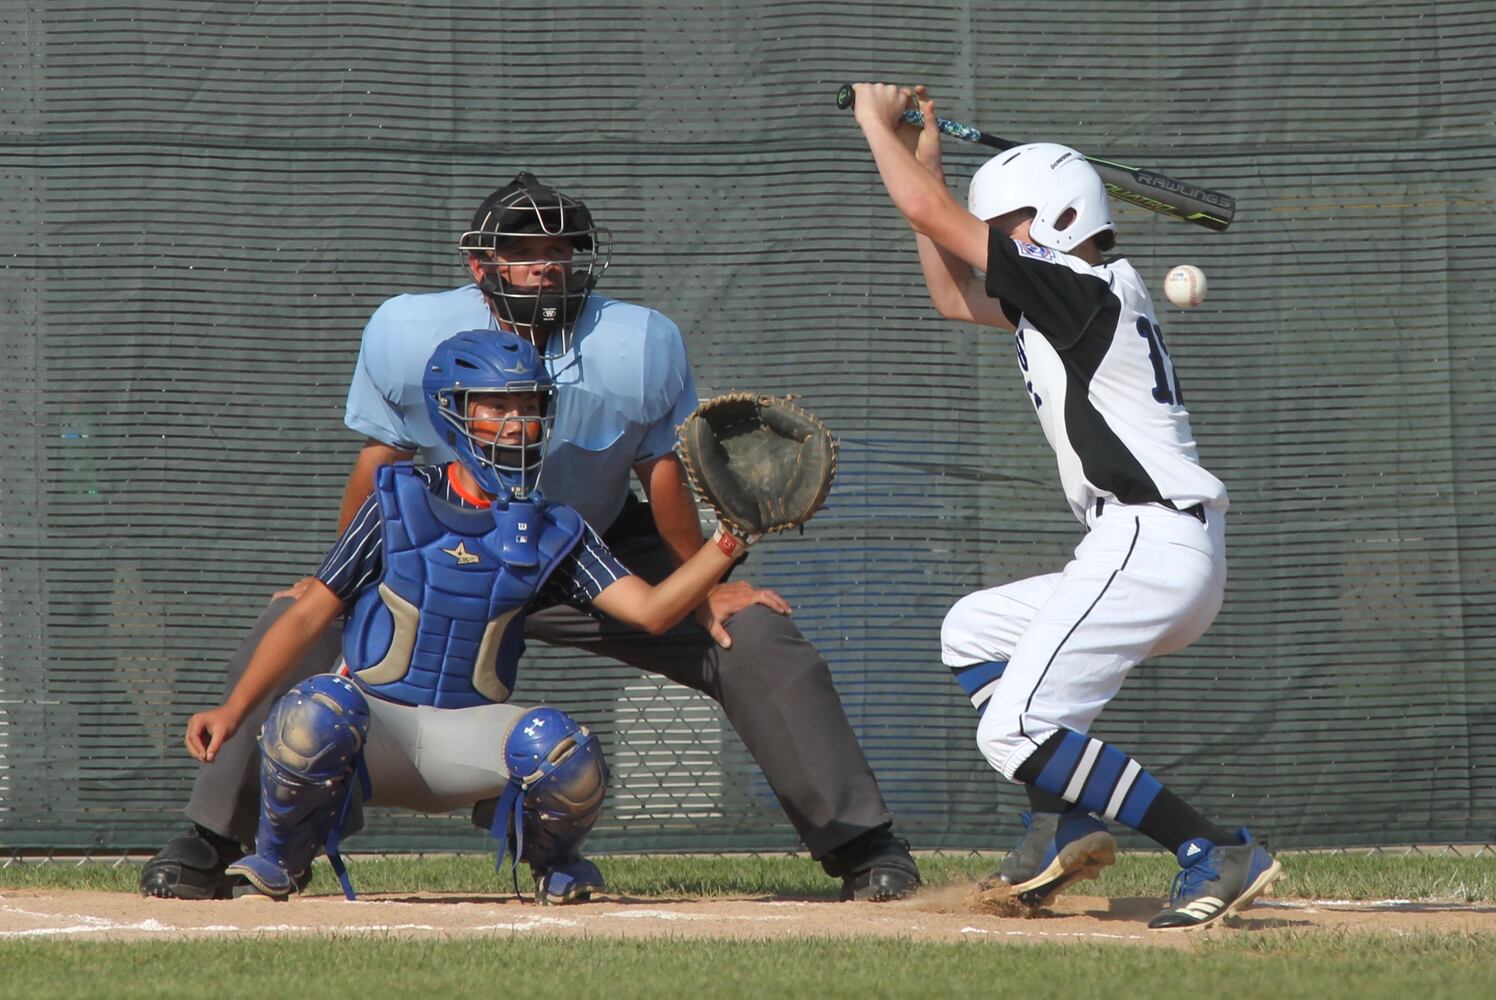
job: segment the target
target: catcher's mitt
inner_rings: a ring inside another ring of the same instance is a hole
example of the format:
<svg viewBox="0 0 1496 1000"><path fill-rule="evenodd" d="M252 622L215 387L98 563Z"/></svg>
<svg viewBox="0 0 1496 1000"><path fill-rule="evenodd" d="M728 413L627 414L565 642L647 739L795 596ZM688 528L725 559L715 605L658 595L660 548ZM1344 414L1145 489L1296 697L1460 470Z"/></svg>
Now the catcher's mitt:
<svg viewBox="0 0 1496 1000"><path fill-rule="evenodd" d="M787 399L737 392L706 400L678 429L680 455L693 485L729 530L749 542L761 535L802 526L824 503L835 473L837 443L823 423L812 414L792 405Z"/></svg>

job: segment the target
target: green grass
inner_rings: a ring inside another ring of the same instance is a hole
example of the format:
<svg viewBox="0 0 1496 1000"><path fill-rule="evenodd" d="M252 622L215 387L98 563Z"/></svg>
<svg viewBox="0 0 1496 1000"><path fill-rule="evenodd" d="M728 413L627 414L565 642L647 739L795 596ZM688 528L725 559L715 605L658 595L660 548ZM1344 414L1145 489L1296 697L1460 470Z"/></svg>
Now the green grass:
<svg viewBox="0 0 1496 1000"><path fill-rule="evenodd" d="M1496 936L1455 932L1405 934L1269 931L1202 936L1181 949L1087 943L917 942L892 939L848 939L789 941L557 938L526 934L445 940L331 934L319 938L252 936L170 941L0 940L0 998L289 997L378 995L382 998L485 995L667 998L672 996L747 997L983 997L1015 995L1140 998L1195 992L1232 999L1253 997L1455 998L1489 996L1496 977ZM1481 902L1496 899L1496 859L1289 854L1277 895L1323 898L1401 898ZM735 895L833 899L837 887L808 858L779 856L598 858L615 895L660 898ZM487 856L412 857L354 857L353 875L364 892L498 892L508 883ZM0 893L17 888L91 889L134 893L138 866L48 864L0 868ZM1082 891L1118 897L1164 895L1176 867L1163 855L1124 855L1105 877ZM992 870L994 858L950 855L920 858L930 884L976 879ZM312 892L338 892L325 865L320 864Z"/></svg>
<svg viewBox="0 0 1496 1000"><path fill-rule="evenodd" d="M1398 898L1473 902L1496 900L1496 858L1420 857L1377 855L1282 854L1285 872L1273 894L1288 897L1362 899ZM835 898L838 886L805 856L605 856L596 859L615 894L644 897L762 895L812 899ZM491 855L431 857L354 856L349 864L356 886L364 892L495 892L511 885L508 870L496 874ZM43 865L16 865L0 869L0 891L9 888L63 888L134 892L138 866L71 865L55 862ZM1177 868L1167 856L1126 854L1096 883L1081 891L1118 897L1165 895ZM994 858L948 855L919 858L928 884L982 878L996 867ZM319 861L311 893L335 893L339 891L328 867ZM521 886L529 891L529 878L522 869Z"/></svg>
<svg viewBox="0 0 1496 1000"><path fill-rule="evenodd" d="M1270 997L1486 997L1496 965L1488 940L1458 935L1303 940L1280 934L1239 936L1207 941L1190 950L1088 945L1020 945L832 940L786 942L586 939L558 940L517 935L498 939L436 941L352 938L278 940L270 938L134 943L23 942L0 945L0 997L244 998L377 995L381 997L562 996L659 999L666 997L939 997L1056 996L1138 998L1200 994L1225 998Z"/></svg>

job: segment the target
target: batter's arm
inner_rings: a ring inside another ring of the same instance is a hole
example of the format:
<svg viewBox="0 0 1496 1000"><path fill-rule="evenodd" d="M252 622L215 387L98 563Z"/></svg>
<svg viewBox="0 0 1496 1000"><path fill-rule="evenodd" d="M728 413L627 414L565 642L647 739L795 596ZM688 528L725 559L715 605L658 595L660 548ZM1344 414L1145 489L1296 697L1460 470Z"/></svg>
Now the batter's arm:
<svg viewBox="0 0 1496 1000"><path fill-rule="evenodd" d="M986 292L984 280L965 262L944 250L927 237L916 233L921 266L934 307L945 318L996 328L1011 332L1016 328L1002 308L1000 301L992 298Z"/></svg>
<svg viewBox="0 0 1496 1000"><path fill-rule="evenodd" d="M987 295L984 283L971 266L935 243L929 236L916 231L915 235L921 267L934 307L943 317L1013 331L1014 326L998 302ZM923 84L915 87L915 97L925 125L911 136L914 129L906 124L895 131L912 150L917 161L944 185L946 184L940 147L941 134L936 125L937 117L935 105Z"/></svg>
<svg viewBox="0 0 1496 1000"><path fill-rule="evenodd" d="M970 267L979 268L986 265L988 226L954 200L944 182L923 166L896 131L902 124L901 116L912 93L887 84L856 84L856 114L890 198L915 232L925 236Z"/></svg>

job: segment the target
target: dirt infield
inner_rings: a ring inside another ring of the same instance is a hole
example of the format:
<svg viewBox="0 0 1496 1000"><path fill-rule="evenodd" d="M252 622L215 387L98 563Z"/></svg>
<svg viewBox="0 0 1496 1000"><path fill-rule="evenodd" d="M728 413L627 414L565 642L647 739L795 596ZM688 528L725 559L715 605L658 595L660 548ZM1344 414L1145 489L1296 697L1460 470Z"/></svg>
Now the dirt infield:
<svg viewBox="0 0 1496 1000"><path fill-rule="evenodd" d="M515 935L772 939L819 937L881 937L923 940L1062 941L1181 947L1202 936L1284 930L1300 933L1413 932L1496 933L1496 906L1481 904L1378 901L1268 899L1229 923L1192 933L1152 933L1143 926L1159 905L1158 899L1061 896L1050 911L1027 917L1000 917L974 912L967 898L969 887L935 888L913 899L883 905L767 898L691 899L611 897L583 905L543 908L510 898L464 894L375 894L350 903L337 896L312 896L279 903L257 898L217 902L179 902L97 891L13 890L0 894L0 939L124 940L175 939L241 934L268 935L364 934L416 937Z"/></svg>

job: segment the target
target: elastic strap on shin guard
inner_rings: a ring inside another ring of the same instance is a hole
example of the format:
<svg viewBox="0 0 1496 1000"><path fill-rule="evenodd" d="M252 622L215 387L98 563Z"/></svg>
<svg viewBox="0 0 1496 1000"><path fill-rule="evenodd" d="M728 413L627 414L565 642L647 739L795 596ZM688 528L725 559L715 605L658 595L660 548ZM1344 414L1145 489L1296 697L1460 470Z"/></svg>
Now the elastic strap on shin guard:
<svg viewBox="0 0 1496 1000"><path fill-rule="evenodd" d="M346 794L337 819L324 844L324 850L344 892L346 899L354 902L357 898L349 875L339 852L339 848L350 817L354 791L350 788ZM363 753L361 749L353 761L362 801L368 801L372 796L372 784L366 765Z"/></svg>
<svg viewBox="0 0 1496 1000"><path fill-rule="evenodd" d="M490 829L490 836L500 841L496 859L496 871L502 871L503 861L509 850L511 835L514 841L513 861L511 866L515 895L520 896L517 871L523 849L523 810L525 785L520 779L512 778L498 802Z"/></svg>
<svg viewBox="0 0 1496 1000"><path fill-rule="evenodd" d="M571 858L600 814L607 781L607 770L598 738L565 713L549 706L533 709L515 725L506 738L505 763L511 780L497 803L489 834L499 841L495 868L500 870L513 838L514 861L511 869L516 895L519 895L517 867L522 860L541 870L564 863ZM532 834L527 843L526 829Z"/></svg>

